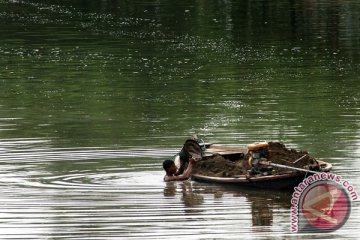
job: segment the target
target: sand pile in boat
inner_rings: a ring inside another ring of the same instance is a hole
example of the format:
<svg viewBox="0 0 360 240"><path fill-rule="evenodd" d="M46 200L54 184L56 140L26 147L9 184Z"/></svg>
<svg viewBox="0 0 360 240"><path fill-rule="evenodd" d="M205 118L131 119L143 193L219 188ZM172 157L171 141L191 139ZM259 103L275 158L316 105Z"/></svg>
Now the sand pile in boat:
<svg viewBox="0 0 360 240"><path fill-rule="evenodd" d="M241 175L246 174L247 167L246 169L241 163L245 160L231 161L218 154L214 154L213 156L209 157L205 157L201 160L197 162L196 163L193 168L193 173L196 174L211 176L220 177L233 177L237 175Z"/></svg>
<svg viewBox="0 0 360 240"><path fill-rule="evenodd" d="M196 163L193 169L193 173L203 175L218 177L234 177L234 176L247 174L251 167L249 163L250 154L248 152L243 159L233 160L231 161L218 154L213 154L215 155L209 157L205 157L201 160ZM286 148L284 144L277 142L269 142L268 153L268 160L274 163L295 167L301 168L307 165L312 164L312 165L317 164L316 160L305 151L301 151L294 149L290 149ZM285 171L282 169L276 168L277 171Z"/></svg>
<svg viewBox="0 0 360 240"><path fill-rule="evenodd" d="M269 142L269 153L268 160L274 163L290 166L295 167L301 168L307 165L311 164L317 164L316 160L305 151L298 150L294 149L290 149L286 148L284 144L277 142Z"/></svg>

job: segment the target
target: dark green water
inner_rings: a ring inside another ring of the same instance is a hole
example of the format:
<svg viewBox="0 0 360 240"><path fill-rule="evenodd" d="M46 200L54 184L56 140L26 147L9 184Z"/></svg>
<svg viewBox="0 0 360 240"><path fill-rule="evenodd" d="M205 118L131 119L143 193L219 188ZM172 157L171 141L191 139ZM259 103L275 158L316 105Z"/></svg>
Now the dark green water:
<svg viewBox="0 0 360 240"><path fill-rule="evenodd" d="M345 177L359 190L360 156L360 3L356 1L153 1L14 1L0 0L0 239L68 239L171 238L239 238L296 239L311 238L344 239L357 238L360 208L355 202L349 221L335 233L304 235L290 233L290 199L288 195L271 192L262 193L191 182L168 184L162 183L161 161L176 153L186 138L195 132L209 143L244 144L265 140L281 141L292 147L308 150L313 156L332 163L335 172Z"/></svg>

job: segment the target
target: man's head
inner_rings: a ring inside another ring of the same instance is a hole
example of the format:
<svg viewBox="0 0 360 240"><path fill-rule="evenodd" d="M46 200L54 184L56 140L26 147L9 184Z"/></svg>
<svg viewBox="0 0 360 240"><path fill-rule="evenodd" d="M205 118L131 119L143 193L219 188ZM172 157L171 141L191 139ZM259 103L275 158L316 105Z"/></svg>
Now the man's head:
<svg viewBox="0 0 360 240"><path fill-rule="evenodd" d="M177 170L177 168L173 160L165 160L163 163L163 167L167 174L175 174Z"/></svg>

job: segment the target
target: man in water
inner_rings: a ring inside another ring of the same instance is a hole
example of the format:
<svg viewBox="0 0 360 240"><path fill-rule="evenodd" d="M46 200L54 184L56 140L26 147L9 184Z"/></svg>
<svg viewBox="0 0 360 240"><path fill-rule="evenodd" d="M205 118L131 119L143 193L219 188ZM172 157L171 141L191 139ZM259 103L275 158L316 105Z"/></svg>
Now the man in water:
<svg viewBox="0 0 360 240"><path fill-rule="evenodd" d="M187 180L191 175L193 166L195 162L196 161L192 158L189 158L189 162L187 167L185 171L180 175L175 175L177 172L177 168L173 160L165 160L163 163L163 167L166 173L166 174L164 177L164 181L168 182L171 181L180 181Z"/></svg>

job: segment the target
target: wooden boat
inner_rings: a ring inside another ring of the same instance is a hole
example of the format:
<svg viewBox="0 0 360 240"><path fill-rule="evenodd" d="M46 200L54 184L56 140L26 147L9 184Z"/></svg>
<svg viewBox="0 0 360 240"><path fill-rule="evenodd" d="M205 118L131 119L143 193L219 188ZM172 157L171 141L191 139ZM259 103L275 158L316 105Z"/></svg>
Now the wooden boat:
<svg viewBox="0 0 360 240"><path fill-rule="evenodd" d="M239 175L227 177L212 176L196 173L192 174L192 179L196 181L214 183L235 185L241 187L247 187L269 189L292 189L300 183L306 177L317 172L311 171L304 169L295 170L290 168L283 169L279 172L275 171L268 175L258 174L254 175L248 174ZM238 159L242 159L248 152L248 148L234 147L223 145L208 144L203 158L203 161L212 156L218 154L230 161L242 161ZM331 164L323 161L317 160L318 166L319 167L318 172L329 172L333 168Z"/></svg>

